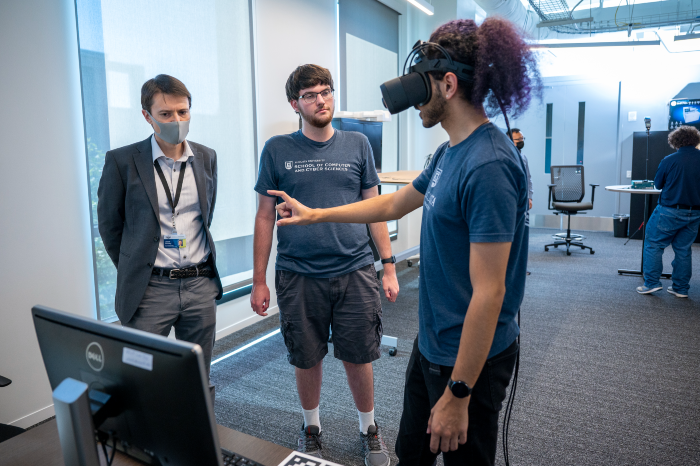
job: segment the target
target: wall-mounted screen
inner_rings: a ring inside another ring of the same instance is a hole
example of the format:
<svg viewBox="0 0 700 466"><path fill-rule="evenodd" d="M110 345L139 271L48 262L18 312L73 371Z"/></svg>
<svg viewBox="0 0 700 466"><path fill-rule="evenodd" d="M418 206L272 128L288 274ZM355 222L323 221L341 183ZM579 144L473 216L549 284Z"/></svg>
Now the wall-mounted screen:
<svg viewBox="0 0 700 466"><path fill-rule="evenodd" d="M688 125L700 128L700 99L675 99L670 101L669 108L669 122L668 129L671 130L683 125Z"/></svg>

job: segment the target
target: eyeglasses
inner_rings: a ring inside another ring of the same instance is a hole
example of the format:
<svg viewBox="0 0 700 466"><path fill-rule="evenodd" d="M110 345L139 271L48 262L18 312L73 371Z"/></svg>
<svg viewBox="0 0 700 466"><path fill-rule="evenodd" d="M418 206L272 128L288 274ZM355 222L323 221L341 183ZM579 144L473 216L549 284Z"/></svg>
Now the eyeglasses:
<svg viewBox="0 0 700 466"><path fill-rule="evenodd" d="M525 137L518 138L517 137L513 139L515 142L525 141Z"/></svg>
<svg viewBox="0 0 700 466"><path fill-rule="evenodd" d="M313 103L317 101L317 96L320 95L324 101L333 100L333 95L334 89L326 89L321 92L317 93L315 92L311 92L307 93L300 97L305 103L309 104Z"/></svg>

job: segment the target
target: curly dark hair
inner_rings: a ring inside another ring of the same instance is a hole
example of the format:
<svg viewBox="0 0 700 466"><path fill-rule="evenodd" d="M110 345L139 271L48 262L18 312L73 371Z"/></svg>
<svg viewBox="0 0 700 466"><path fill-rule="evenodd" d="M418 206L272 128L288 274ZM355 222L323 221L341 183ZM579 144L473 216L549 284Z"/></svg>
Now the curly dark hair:
<svg viewBox="0 0 700 466"><path fill-rule="evenodd" d="M332 91L334 86L332 76L329 70L320 66L311 64L298 66L289 76L285 88L288 101L300 99L299 92L303 89L309 88L318 85L329 85Z"/></svg>
<svg viewBox="0 0 700 466"><path fill-rule="evenodd" d="M497 17L489 17L478 27L473 20L461 19L448 22L438 27L430 36L430 41L438 44L445 48L453 60L475 67L473 83L459 81L459 87L463 98L476 108L484 108L487 115L492 116L503 110L516 117L526 111L533 97L542 100L542 86L536 58L515 27L510 21ZM442 55L435 47L426 52L429 58L438 58ZM442 79L445 73L430 72L435 79Z"/></svg>
<svg viewBox="0 0 700 466"><path fill-rule="evenodd" d="M690 126L680 126L680 127L671 132L668 136L668 142L671 147L677 150L682 147L690 146L694 147L700 145L700 131L694 127Z"/></svg>

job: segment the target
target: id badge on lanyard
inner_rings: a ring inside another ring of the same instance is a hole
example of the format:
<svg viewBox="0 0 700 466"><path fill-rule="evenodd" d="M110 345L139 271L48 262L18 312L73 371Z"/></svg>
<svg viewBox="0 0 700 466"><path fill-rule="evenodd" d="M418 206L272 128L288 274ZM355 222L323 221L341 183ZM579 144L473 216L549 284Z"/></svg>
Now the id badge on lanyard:
<svg viewBox="0 0 700 466"><path fill-rule="evenodd" d="M170 235L164 235L164 247L167 249L182 249L186 247L186 236L181 234L174 233Z"/></svg>
<svg viewBox="0 0 700 466"><path fill-rule="evenodd" d="M157 160L154 162L154 166L163 185L167 197L172 210L172 234L168 235L163 235L164 247L166 249L184 249L186 246L186 235L177 233L175 222L175 209L179 201L186 168L186 162L181 164L181 170L175 195L175 200L172 199L171 192L161 168Z"/></svg>

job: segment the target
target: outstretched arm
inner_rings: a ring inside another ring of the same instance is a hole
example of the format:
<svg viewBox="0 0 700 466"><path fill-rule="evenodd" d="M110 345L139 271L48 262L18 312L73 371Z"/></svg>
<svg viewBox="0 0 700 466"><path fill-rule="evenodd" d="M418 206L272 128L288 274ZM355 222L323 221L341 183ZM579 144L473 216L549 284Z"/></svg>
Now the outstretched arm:
<svg viewBox="0 0 700 466"><path fill-rule="evenodd" d="M371 198L363 201L327 209L310 209L289 196L285 192L270 190L269 194L281 197L285 200L275 208L282 218L276 222L278 226L295 225L303 225L328 222L333 223L355 223L364 224L382 222L399 219L408 213L422 206L424 196L410 184L396 192Z"/></svg>

